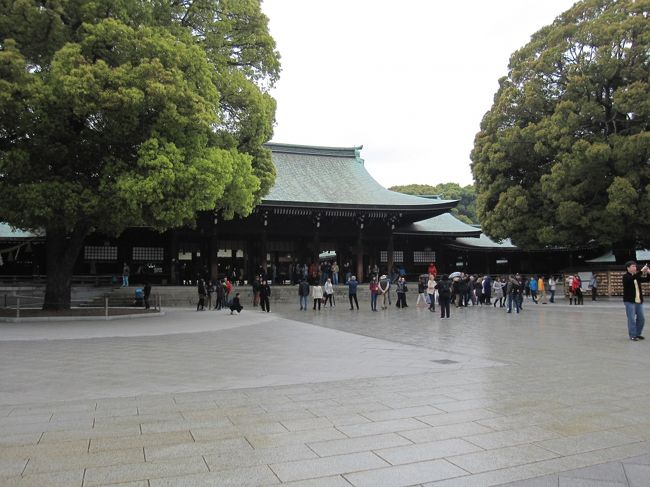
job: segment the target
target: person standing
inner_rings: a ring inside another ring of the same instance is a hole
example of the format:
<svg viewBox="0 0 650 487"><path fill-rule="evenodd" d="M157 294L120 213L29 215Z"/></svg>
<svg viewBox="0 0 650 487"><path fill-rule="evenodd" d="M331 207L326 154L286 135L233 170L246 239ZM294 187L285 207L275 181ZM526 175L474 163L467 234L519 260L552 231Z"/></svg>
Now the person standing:
<svg viewBox="0 0 650 487"><path fill-rule="evenodd" d="M315 283L312 288L313 308L315 311L318 304L318 309L320 312L321 308L321 305L323 297L323 289L319 282L320 281L315 281Z"/></svg>
<svg viewBox="0 0 650 487"><path fill-rule="evenodd" d="M647 264L639 271L637 271L637 264L633 261L629 261L625 264L627 272L624 275L622 280L623 284L623 299L626 311L629 338L633 341L644 340L642 333L645 322L643 304L643 295L641 283L646 282L650 282L650 270Z"/></svg>
<svg viewBox="0 0 650 487"><path fill-rule="evenodd" d="M332 266L331 269L333 282L334 286L339 284L339 271L340 271L338 263L335 261Z"/></svg>
<svg viewBox="0 0 650 487"><path fill-rule="evenodd" d="M267 280L263 280L260 285L260 305L262 311L270 312L270 304L271 288Z"/></svg>
<svg viewBox="0 0 650 487"><path fill-rule="evenodd" d="M260 299L260 277L256 276L252 283L253 299L253 306L256 307L258 306Z"/></svg>
<svg viewBox="0 0 650 487"><path fill-rule="evenodd" d="M521 290L519 281L514 276L510 276L509 282L506 287L507 303L507 313L511 313L513 302L515 306L516 313L520 313L520 303L519 299Z"/></svg>
<svg viewBox="0 0 650 487"><path fill-rule="evenodd" d="M487 305L491 305L492 279L488 273L485 277L482 283L483 298L482 302Z"/></svg>
<svg viewBox="0 0 650 487"><path fill-rule="evenodd" d="M357 298L357 293L358 283L355 276L351 276L347 282L349 294L350 310L354 310L353 304L353 300L356 307L356 309L359 310L359 306Z"/></svg>
<svg viewBox="0 0 650 487"><path fill-rule="evenodd" d="M537 278L534 275L530 277L530 280L528 284L530 291L531 296L534 303L538 304L538 282Z"/></svg>
<svg viewBox="0 0 650 487"><path fill-rule="evenodd" d="M391 283L389 278L385 274L380 277L379 284L379 293L382 297L382 304L381 309L387 309L389 303L390 305L389 295Z"/></svg>
<svg viewBox="0 0 650 487"><path fill-rule="evenodd" d="M204 279L200 278L198 281L197 289L199 298L198 301L197 306L197 310L195 311L204 311L206 292L206 287Z"/></svg>
<svg viewBox="0 0 650 487"><path fill-rule="evenodd" d="M225 299L225 288L224 284L221 280L217 280L215 292L216 297L215 302L214 310L221 310L224 305Z"/></svg>
<svg viewBox="0 0 650 487"><path fill-rule="evenodd" d="M439 305L441 312L441 318L449 318L450 316L451 285L447 275L443 275L441 280L437 285L438 294L439 300Z"/></svg>
<svg viewBox="0 0 650 487"><path fill-rule="evenodd" d="M549 281L548 280L550 295L551 293L549 301L550 303L554 303L554 299L556 288L557 281L556 280L554 276L550 276Z"/></svg>
<svg viewBox="0 0 650 487"><path fill-rule="evenodd" d="M373 311L377 311L377 302L379 290L379 285L376 276L373 276L369 285L369 288L371 296L371 310Z"/></svg>
<svg viewBox="0 0 650 487"><path fill-rule="evenodd" d="M404 276L400 276L398 280L396 292L397 294L397 302L396 304L397 308L404 308L408 307L406 301L406 294L408 290Z"/></svg>
<svg viewBox="0 0 650 487"><path fill-rule="evenodd" d="M539 299L542 303L543 304L547 304L547 301L545 289L544 276L540 275L537 282L538 293Z"/></svg>
<svg viewBox="0 0 650 487"><path fill-rule="evenodd" d="M145 309L150 309L150 305L149 300L151 292L151 284L147 281L144 286L143 291L143 296Z"/></svg>
<svg viewBox="0 0 650 487"><path fill-rule="evenodd" d="M323 306L325 307L329 301L329 304L330 308L332 308L333 304L334 289L330 278L328 277L324 285L324 299Z"/></svg>
<svg viewBox="0 0 650 487"><path fill-rule="evenodd" d="M580 277L576 274L573 279L572 284L572 285L574 289L575 297L575 304L580 305L584 305L583 300L582 283Z"/></svg>
<svg viewBox="0 0 650 487"><path fill-rule="evenodd" d="M416 306L419 306L420 302L422 301L425 306L427 298L426 293L426 289L427 291L426 282L421 278L419 279L418 280L418 295L416 301Z"/></svg>
<svg viewBox="0 0 650 487"><path fill-rule="evenodd" d="M129 282L130 268L126 262L123 264L122 275L122 287L127 287L129 286Z"/></svg>
<svg viewBox="0 0 650 487"><path fill-rule="evenodd" d="M309 285L304 277L302 277L300 282L298 286L298 290L300 306L300 310L305 310L306 312L307 306L307 302L309 294Z"/></svg>
<svg viewBox="0 0 650 487"><path fill-rule="evenodd" d="M427 293L429 297L429 309L431 312L435 312L435 292L437 285L435 280L435 276L433 273L429 273L427 284Z"/></svg>
<svg viewBox="0 0 650 487"><path fill-rule="evenodd" d="M592 273L589 284L589 288L591 291L591 297L592 301L596 301L597 299L598 283L598 279L595 273L592 272Z"/></svg>

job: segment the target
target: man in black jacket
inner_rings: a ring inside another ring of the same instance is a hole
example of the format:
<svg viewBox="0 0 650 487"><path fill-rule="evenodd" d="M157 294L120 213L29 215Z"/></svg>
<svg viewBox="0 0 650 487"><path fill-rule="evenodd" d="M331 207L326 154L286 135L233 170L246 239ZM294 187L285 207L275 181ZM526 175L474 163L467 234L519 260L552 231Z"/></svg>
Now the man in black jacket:
<svg viewBox="0 0 650 487"><path fill-rule="evenodd" d="M645 320L643 306L643 295L641 287L641 282L650 282L650 270L647 264L639 271L637 271L637 263L629 260L626 264L626 273L623 277L623 299L626 310L629 338L633 341L643 340L642 332Z"/></svg>

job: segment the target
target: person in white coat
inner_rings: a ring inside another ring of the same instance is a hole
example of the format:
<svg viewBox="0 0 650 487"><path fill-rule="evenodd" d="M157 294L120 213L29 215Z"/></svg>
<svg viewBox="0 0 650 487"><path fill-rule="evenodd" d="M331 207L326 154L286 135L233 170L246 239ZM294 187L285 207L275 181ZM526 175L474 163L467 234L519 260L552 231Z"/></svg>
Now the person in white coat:
<svg viewBox="0 0 650 487"><path fill-rule="evenodd" d="M318 283L312 287L313 309L316 310L316 306L318 306L318 310L320 310L323 297L323 288Z"/></svg>

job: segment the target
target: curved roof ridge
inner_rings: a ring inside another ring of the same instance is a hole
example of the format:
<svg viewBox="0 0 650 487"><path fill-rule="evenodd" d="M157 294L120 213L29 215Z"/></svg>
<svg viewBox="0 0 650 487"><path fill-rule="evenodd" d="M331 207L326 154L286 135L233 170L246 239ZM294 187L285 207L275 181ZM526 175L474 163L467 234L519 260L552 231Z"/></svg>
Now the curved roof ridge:
<svg viewBox="0 0 650 487"><path fill-rule="evenodd" d="M363 146L342 147L322 146L317 146L269 142L263 145L275 153L300 154L323 155L330 155L344 157L358 158L360 162L364 162L359 157L359 153Z"/></svg>
<svg viewBox="0 0 650 487"><path fill-rule="evenodd" d="M365 167L359 153L361 146L350 148L330 148L269 143L265 146L272 151L272 160L276 169L276 180L268 195L262 199L262 205L274 206L385 209L410 212L420 212L420 217L439 214L457 205L457 200L436 200L391 191L384 187L371 176Z"/></svg>

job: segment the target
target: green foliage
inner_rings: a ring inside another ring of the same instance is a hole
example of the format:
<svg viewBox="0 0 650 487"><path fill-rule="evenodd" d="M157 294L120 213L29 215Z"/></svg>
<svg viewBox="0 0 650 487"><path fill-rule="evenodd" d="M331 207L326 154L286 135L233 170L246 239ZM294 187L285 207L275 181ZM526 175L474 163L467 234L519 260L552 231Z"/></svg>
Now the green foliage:
<svg viewBox="0 0 650 487"><path fill-rule="evenodd" d="M199 0L191 2L151 2L143 0L111 0L42 2L22 0L0 0L0 210L3 220L19 228L66 229L85 228L116 234L128 226L147 225L161 230L194 222L197 211L221 209L226 217L248 214L273 183L274 173L269 151L261 146L271 138L276 103L266 92L278 78L279 58L257 0Z"/></svg>
<svg viewBox="0 0 650 487"><path fill-rule="evenodd" d="M650 0L583 0L534 35L529 43L511 56L508 76L502 78L491 109L484 117L471 155L473 173L478 193L478 215L485 232L498 239L509 237L519 246L526 248L553 245L580 245L595 242L602 245L650 243L650 131L650 30L648 24Z"/></svg>
<svg viewBox="0 0 650 487"><path fill-rule="evenodd" d="M469 185L461 187L458 183L441 183L435 186L423 184L414 184L390 187L390 190L407 194L420 196L425 195L429 196L434 195L439 195L442 199L453 200L459 200L458 206L450 211L454 216L464 222L470 224L478 224L476 212L476 193L473 185Z"/></svg>
<svg viewBox="0 0 650 487"><path fill-rule="evenodd" d="M48 2L24 0L0 0L0 219L20 229L45 229L48 237L48 306L69 307L69 276L85 235L94 230L117 235L130 226L147 226L161 230L195 223L197 211L221 210L224 218L248 214L275 182L270 152L262 146L271 138L276 104L267 92L279 77L279 57L258 0L196 0L187 2L135 0L63 0Z"/></svg>

